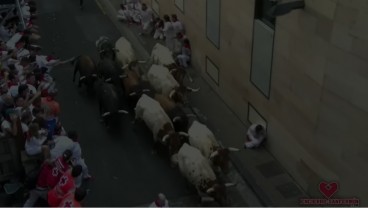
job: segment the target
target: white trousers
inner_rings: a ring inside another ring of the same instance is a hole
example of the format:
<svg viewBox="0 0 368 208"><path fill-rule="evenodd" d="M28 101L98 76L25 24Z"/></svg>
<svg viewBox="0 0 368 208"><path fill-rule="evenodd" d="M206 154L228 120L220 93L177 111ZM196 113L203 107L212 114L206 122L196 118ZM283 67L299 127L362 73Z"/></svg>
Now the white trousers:
<svg viewBox="0 0 368 208"><path fill-rule="evenodd" d="M34 189L30 191L30 195L26 202L25 203L23 207L33 207L35 203L36 203L39 198L41 198L47 200L47 196L48 190L46 189L42 190L35 188L37 189Z"/></svg>
<svg viewBox="0 0 368 208"><path fill-rule="evenodd" d="M180 66L185 67L183 68L187 68L188 66L188 62L190 61L190 57L184 54L181 54L177 56Z"/></svg>
<svg viewBox="0 0 368 208"><path fill-rule="evenodd" d="M156 28L153 38L156 39L162 39L160 40L164 39L164 35L162 31L157 29Z"/></svg>
<svg viewBox="0 0 368 208"><path fill-rule="evenodd" d="M165 43L167 48L172 52L174 51L175 43L174 38L170 38L166 37Z"/></svg>

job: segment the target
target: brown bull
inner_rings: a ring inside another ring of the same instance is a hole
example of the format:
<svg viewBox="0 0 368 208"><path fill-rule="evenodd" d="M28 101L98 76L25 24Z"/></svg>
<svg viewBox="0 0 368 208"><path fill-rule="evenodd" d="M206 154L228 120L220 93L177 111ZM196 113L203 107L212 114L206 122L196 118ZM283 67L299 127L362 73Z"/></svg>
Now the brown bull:
<svg viewBox="0 0 368 208"><path fill-rule="evenodd" d="M195 116L191 114L185 114L182 108L182 106L176 103L172 100L166 96L159 94L154 94L154 99L159 102L161 106L167 114L173 123L176 132L188 132L189 123L188 120L188 116Z"/></svg>
<svg viewBox="0 0 368 208"><path fill-rule="evenodd" d="M147 83L141 81L139 73L135 70L131 68L130 69L125 71L127 72L122 77L122 81L125 93L125 94L129 99L131 106L134 107L139 99L143 93L146 93L153 92L153 88Z"/></svg>
<svg viewBox="0 0 368 208"><path fill-rule="evenodd" d="M158 137L160 142L155 144L158 151L162 154L166 155L170 158L172 163L171 164L173 168L177 162L177 156L174 156L177 154L184 143L189 143L188 136L188 135L183 132L176 132L170 123L166 123L158 133L157 137Z"/></svg>

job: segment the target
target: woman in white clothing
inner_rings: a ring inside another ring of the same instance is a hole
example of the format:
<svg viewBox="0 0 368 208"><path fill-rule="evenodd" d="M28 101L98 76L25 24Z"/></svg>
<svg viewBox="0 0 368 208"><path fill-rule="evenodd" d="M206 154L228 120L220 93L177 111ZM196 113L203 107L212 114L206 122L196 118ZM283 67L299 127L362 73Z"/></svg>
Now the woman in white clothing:
<svg viewBox="0 0 368 208"><path fill-rule="evenodd" d="M44 130L40 130L39 125L36 123L31 123L29 127L29 135L25 143L25 150L28 155L37 155L43 153L45 159L49 159L50 157L50 150L48 145L43 145L44 143L47 139L47 132Z"/></svg>

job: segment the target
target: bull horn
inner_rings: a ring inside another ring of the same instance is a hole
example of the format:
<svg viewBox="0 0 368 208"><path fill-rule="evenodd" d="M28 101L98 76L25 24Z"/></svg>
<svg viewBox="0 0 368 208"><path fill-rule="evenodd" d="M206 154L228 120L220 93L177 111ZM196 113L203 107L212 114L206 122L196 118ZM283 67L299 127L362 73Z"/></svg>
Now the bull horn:
<svg viewBox="0 0 368 208"><path fill-rule="evenodd" d="M202 203L205 202L213 202L216 200L212 197L201 197L201 201Z"/></svg>
<svg viewBox="0 0 368 208"><path fill-rule="evenodd" d="M81 78L80 76L80 81L81 81L86 78L86 76L82 76Z"/></svg>
<svg viewBox="0 0 368 208"><path fill-rule="evenodd" d="M236 152L241 150L240 149L231 147L228 147L227 149L232 152Z"/></svg>
<svg viewBox="0 0 368 208"><path fill-rule="evenodd" d="M111 114L110 112L107 112L101 115L103 116L101 117L105 117Z"/></svg>
<svg viewBox="0 0 368 208"><path fill-rule="evenodd" d="M92 77L97 77L97 74L92 74Z"/></svg>
<svg viewBox="0 0 368 208"><path fill-rule="evenodd" d="M171 91L169 95L169 98L172 99L172 97L175 93L176 92L175 89Z"/></svg>
<svg viewBox="0 0 368 208"><path fill-rule="evenodd" d="M105 80L105 82L109 82L113 79L111 78L109 78Z"/></svg>
<svg viewBox="0 0 368 208"><path fill-rule="evenodd" d="M208 193L208 194L215 191L216 190L212 187L208 189L207 189L206 193Z"/></svg>
<svg viewBox="0 0 368 208"><path fill-rule="evenodd" d="M147 62L146 60L142 60L138 61L138 63L143 64Z"/></svg>
<svg viewBox="0 0 368 208"><path fill-rule="evenodd" d="M181 120L181 117L178 116L173 118L173 122L178 122L176 121Z"/></svg>
<svg viewBox="0 0 368 208"><path fill-rule="evenodd" d="M133 92L129 94L129 96L133 96L137 94L136 92Z"/></svg>
<svg viewBox="0 0 368 208"><path fill-rule="evenodd" d="M125 69L129 67L129 64L127 64L123 66L122 69Z"/></svg>
<svg viewBox="0 0 368 208"><path fill-rule="evenodd" d="M149 89L144 89L141 91L146 92L151 92L151 90Z"/></svg>
<svg viewBox="0 0 368 208"><path fill-rule="evenodd" d="M211 159L218 155L219 153L220 152L216 151L212 153L211 152L210 159Z"/></svg>
<svg viewBox="0 0 368 208"><path fill-rule="evenodd" d="M99 53L101 54L102 53L106 51L104 50L100 50Z"/></svg>
<svg viewBox="0 0 368 208"><path fill-rule="evenodd" d="M127 75L120 75L119 78L123 78L121 79L128 77Z"/></svg>
<svg viewBox="0 0 368 208"><path fill-rule="evenodd" d="M128 111L124 110L118 110L119 113L128 114Z"/></svg>
<svg viewBox="0 0 368 208"><path fill-rule="evenodd" d="M163 142L166 142L170 136L168 133L167 135L165 135L162 139Z"/></svg>
<svg viewBox="0 0 368 208"><path fill-rule="evenodd" d="M236 185L236 183L225 183L225 185L224 183L225 187L231 187Z"/></svg>
<svg viewBox="0 0 368 208"><path fill-rule="evenodd" d="M199 86L197 89L192 88L187 86L186 89L191 91L193 92L197 92L201 89L200 88Z"/></svg>
<svg viewBox="0 0 368 208"><path fill-rule="evenodd" d="M178 132L178 134L182 136L189 137L189 134L185 132Z"/></svg>

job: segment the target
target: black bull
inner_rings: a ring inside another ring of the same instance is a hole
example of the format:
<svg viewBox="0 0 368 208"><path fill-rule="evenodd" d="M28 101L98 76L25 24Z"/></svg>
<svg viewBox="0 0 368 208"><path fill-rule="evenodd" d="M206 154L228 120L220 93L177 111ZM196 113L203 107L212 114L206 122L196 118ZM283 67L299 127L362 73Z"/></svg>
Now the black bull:
<svg viewBox="0 0 368 208"><path fill-rule="evenodd" d="M98 84L98 89L99 109L100 115L107 126L115 126L120 123L119 122L120 116L122 114L128 114L127 110L122 109L122 102L121 97L117 91L116 87L113 85L109 83L104 82L100 80Z"/></svg>
<svg viewBox="0 0 368 208"><path fill-rule="evenodd" d="M83 55L78 57L71 63L75 63L74 70L73 78L73 82L75 82L75 80L77 72L79 72L80 78L79 77L78 87L81 87L82 84L85 84L89 93L92 93L94 88L94 84L97 79L97 71L96 66L94 62L89 56Z"/></svg>
<svg viewBox="0 0 368 208"><path fill-rule="evenodd" d="M121 84L121 80L123 77L123 71L117 62L114 61L109 59L102 59L104 60L100 60L97 66L97 69L99 76L103 78L105 82L113 83L116 86L120 86Z"/></svg>

